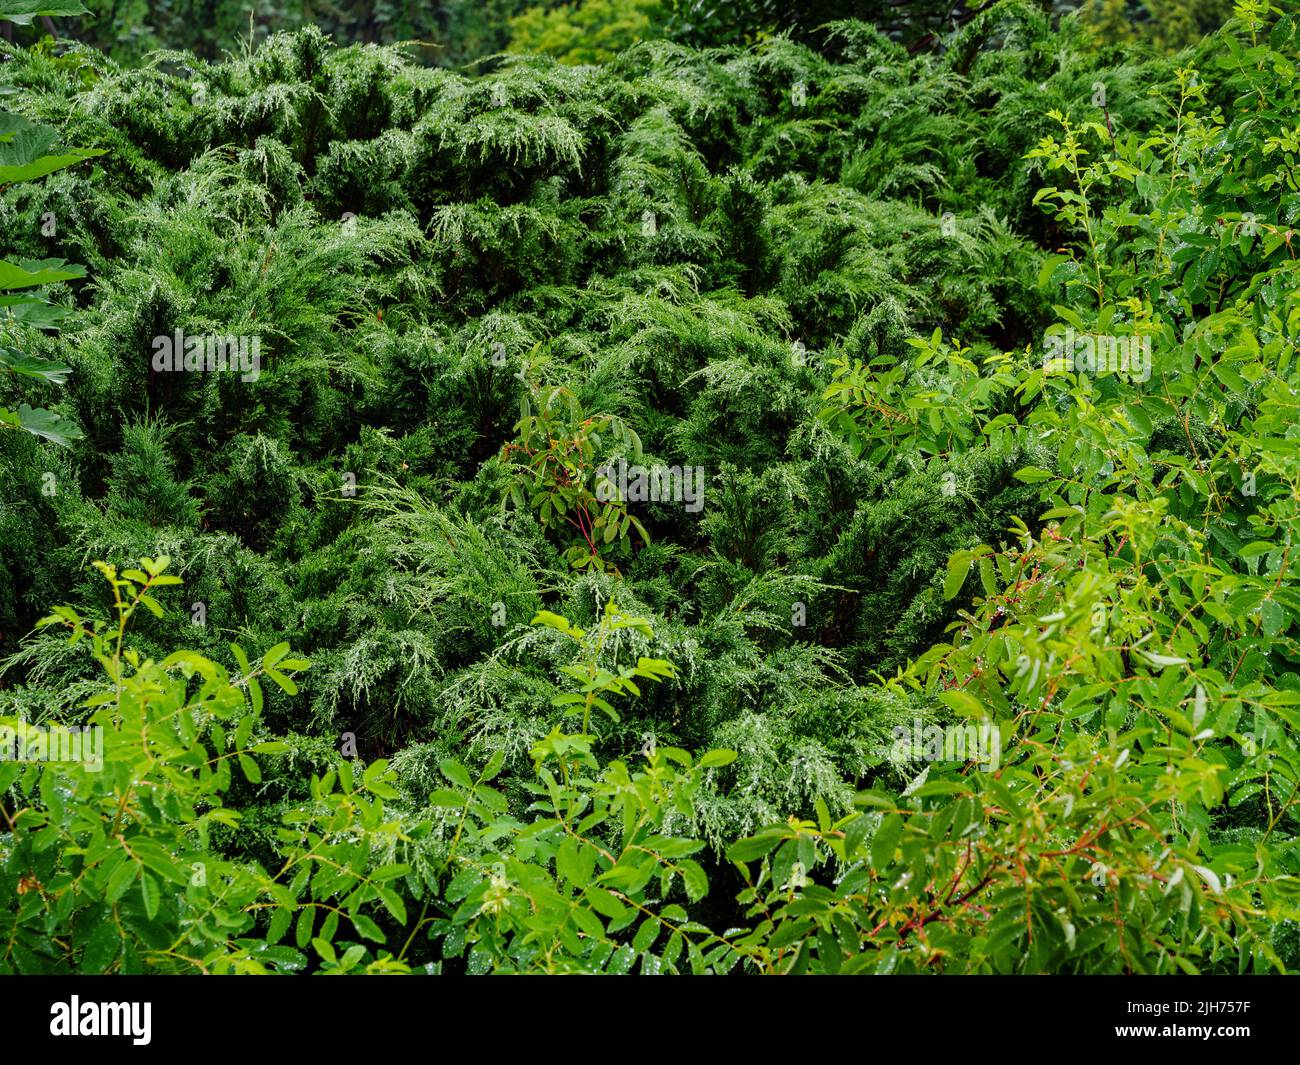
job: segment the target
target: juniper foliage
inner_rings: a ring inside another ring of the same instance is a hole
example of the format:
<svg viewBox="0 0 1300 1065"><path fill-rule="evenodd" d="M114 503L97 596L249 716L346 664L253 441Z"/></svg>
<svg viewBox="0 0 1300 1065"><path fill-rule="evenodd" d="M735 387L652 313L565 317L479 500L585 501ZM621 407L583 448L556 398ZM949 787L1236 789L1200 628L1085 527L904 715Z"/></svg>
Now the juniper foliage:
<svg viewBox="0 0 1300 1065"><path fill-rule="evenodd" d="M283 637L312 661L256 698L255 725L284 738L243 782L221 781L250 813L247 832L215 832L221 854L263 863L231 888L241 914L269 891L286 914L240 920L275 948L302 899L262 875L302 804L355 818L395 889L359 885L347 901L359 954L295 915L296 951L261 955L247 943L210 945L217 968L534 968L549 958L513 922L525 899L541 900L567 969L953 971L1295 969L1295 623L1300 616L1286 562L1294 528L1293 276L1289 258L1299 191L1285 65L1294 63L1295 22L1247 6L1223 33L1176 58L1090 50L1076 24L1008 0L973 18L939 50L910 53L870 25L831 27L835 48L781 36L721 51L650 40L589 66L509 56L478 76L414 63L400 49L334 45L321 31L281 34L219 61L159 52L141 69L74 45L62 53L0 46L7 107L107 156L97 172L0 189L7 257L84 262L94 283L59 296L70 305L62 334L44 340L68 366L66 406L85 436L56 449L0 432L0 714L38 720L88 716L79 704L102 683L90 640L24 639L53 603L112 609L88 562L168 558L185 585L162 613L138 612L139 714L151 720L154 667L191 647L223 701L243 682L216 665L231 643L273 665ZM1215 366L1212 398L1187 387L1129 406L1110 386L1058 390L1029 359L1052 324L1156 336L1171 361L1162 380L1193 381ZM896 729L992 714L1028 761L984 793L958 772L936 781L891 739ZM1071 886L1091 875L1095 844L1141 797L1161 743L1196 745L1161 789L1175 820L1106 841L1127 876L1133 933L1115 929L1101 895ZM598 462L703 469L704 510L661 497L572 518ZM1142 570L1162 573L1177 616L1110 648L1039 631L1057 611L1090 617L1094 604L1169 609ZM157 366L158 339L257 337L259 372L174 373ZM1006 855L1019 845L1057 874L1034 911L1050 933L984 926L970 899L1026 910L1027 890ZM710 900L745 940L691 936L684 907L739 868L747 882L737 903ZM589 700L629 663L670 663L578 733L568 697ZM1275 487L1256 504L1226 501L1228 457L1255 459ZM1266 715L1267 766L1228 748L1246 707ZM1231 710L1210 745L1181 734L1207 689ZM5 966L76 967L90 948L31 943ZM354 802L352 759L384 762L363 788L389 803L398 828ZM1231 333L1235 359L1261 370L1220 370L1194 319ZM1005 811L1079 795L1079 807L1023 829ZM1258 263L1248 246L1219 240L1227 216L1263 226ZM93 944L95 967L134 970L142 955L128 946ZM560 843L593 802L592 840ZM627 901L665 906L633 929ZM1226 161L1215 146L1225 136L1255 149ZM1177 521L1175 547L1140 509ZM969 848L984 831L997 843L987 861ZM1274 841L1253 875L1243 854ZM619 829L616 796L637 793Z"/></svg>

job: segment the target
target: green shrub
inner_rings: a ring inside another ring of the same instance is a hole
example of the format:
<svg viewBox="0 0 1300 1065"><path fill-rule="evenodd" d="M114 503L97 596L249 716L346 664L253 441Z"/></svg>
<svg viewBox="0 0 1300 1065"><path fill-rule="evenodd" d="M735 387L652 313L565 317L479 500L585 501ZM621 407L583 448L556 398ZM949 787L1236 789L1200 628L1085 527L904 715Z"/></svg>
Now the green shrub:
<svg viewBox="0 0 1300 1065"><path fill-rule="evenodd" d="M95 283L64 294L62 333L0 324L32 356L72 368L60 393L86 435L63 448L26 433L0 433L0 637L6 650L0 713L29 723L112 719L119 700L144 722L189 705L197 732L157 741L118 730L105 772L3 763L3 908L14 969L161 967L559 971L1256 972L1297 969L1297 522L1296 19L1244 1L1223 29L1176 56L1091 44L1079 24L1009 1L913 52L859 22L712 52L647 40L596 66L513 56L480 75L424 68L392 49L335 47L318 29L277 36L217 63L173 58L133 71L79 48L6 49L0 79L24 121L109 150L108 165L0 189L0 216L19 256L85 261ZM177 610L137 611L122 659L28 629L57 601L117 612L84 563L168 555L187 586ZM224 925L198 917L207 894L129 859L83 876L81 848L97 824L106 841L149 836L170 859L216 862ZM150 345L177 330L261 338L259 376L154 371ZM701 503L610 495L599 469L640 452L643 465L701 468ZM265 664L287 635L315 667L258 696L231 642ZM945 758L903 737L957 735L999 748ZM129 798L173 776L193 807L157 810ZM296 879L316 839L351 872ZM259 767L226 777L232 735ZM41 189L67 214L47 238ZM31 378L8 383L17 402L49 391ZM183 933L200 937L185 959L159 952Z"/></svg>

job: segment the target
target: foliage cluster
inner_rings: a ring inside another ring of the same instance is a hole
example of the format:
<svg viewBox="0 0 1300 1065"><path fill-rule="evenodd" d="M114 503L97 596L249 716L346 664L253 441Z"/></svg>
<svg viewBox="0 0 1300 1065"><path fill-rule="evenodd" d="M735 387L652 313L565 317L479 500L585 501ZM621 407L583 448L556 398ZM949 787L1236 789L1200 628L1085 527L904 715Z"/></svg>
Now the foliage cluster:
<svg viewBox="0 0 1300 1065"><path fill-rule="evenodd" d="M39 396L84 436L1 432L0 720L17 733L58 721L104 728L105 767L0 761L0 969L34 971L1256 972L1299 969L1300 589L1293 558L1299 499L1296 19L1245 0L1222 31L1173 58L1085 47L1079 27L1012 0L973 18L936 51L909 51L863 22L837 23L831 54L782 37L721 51L645 42L592 67L520 56L479 77L421 66L388 47L335 48L317 30L282 35L217 64L174 53L133 70L82 47L0 50L0 92L46 156L51 137L108 155L0 189L5 263L84 262L94 283L37 291L64 310L58 334L11 315L5 345L67 368L61 390L7 374L5 407ZM177 331L261 338L260 374L168 372L155 366L156 343ZM604 504L603 463L705 469L703 511L664 498ZM894 743L895 728L995 729L1002 758L928 761ZM1151 358L1146 372L1052 371L1043 353L1065 337Z"/></svg>
<svg viewBox="0 0 1300 1065"><path fill-rule="evenodd" d="M258 47L272 34L316 26L341 44L405 45L407 55L427 64L456 68L490 62L503 51L552 55L567 63L605 62L638 42L663 39L695 47L750 44L782 33L816 50L834 52L837 44L827 28L846 20L863 20L909 48L941 48L947 34L966 25L990 4L984 0L808 0L795 4L771 0L519 0L452 0L392 2L345 0L325 5L289 0L86 0L8 0L20 42L31 44L52 36L84 41L124 63L141 64L159 47L189 51L209 61L244 47ZM1034 0L1043 13L1057 19L1077 13L1099 46L1140 41L1168 51L1183 48L1219 28L1232 13L1232 0ZM13 40L15 26L0 22L0 30Z"/></svg>

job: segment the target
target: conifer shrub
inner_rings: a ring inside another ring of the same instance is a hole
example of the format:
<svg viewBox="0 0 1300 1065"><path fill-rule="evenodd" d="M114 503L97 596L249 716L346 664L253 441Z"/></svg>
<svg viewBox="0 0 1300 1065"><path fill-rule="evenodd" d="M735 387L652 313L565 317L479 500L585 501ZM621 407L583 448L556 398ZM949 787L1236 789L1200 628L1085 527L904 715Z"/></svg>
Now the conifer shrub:
<svg viewBox="0 0 1300 1065"><path fill-rule="evenodd" d="M103 738L103 761L0 758L0 972L1271 972L1297 969L1297 469L1295 18L1243 0L1222 30L1173 56L1091 47L1078 23L1008 0L915 51L858 22L705 50L668 39L640 42L596 66L517 54L475 71L425 68L395 48L336 45L319 29L280 34L217 61L171 52L138 69L84 49L1 47L0 260L0 422L0 738L31 751L70 724Z"/></svg>

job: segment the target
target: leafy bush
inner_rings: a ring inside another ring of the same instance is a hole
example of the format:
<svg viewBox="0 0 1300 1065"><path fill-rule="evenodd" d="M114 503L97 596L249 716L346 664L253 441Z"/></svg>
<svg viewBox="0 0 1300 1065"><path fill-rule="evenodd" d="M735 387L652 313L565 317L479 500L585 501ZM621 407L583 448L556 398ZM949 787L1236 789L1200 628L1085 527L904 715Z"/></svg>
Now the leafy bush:
<svg viewBox="0 0 1300 1065"><path fill-rule="evenodd" d="M65 312L38 290L84 276L85 270L58 259L9 261L0 259L0 320L6 328L0 340L12 331L16 344L24 331L57 330ZM30 122L19 115L0 111L0 187L38 179L104 153L101 149L57 149L57 130L47 125ZM22 403L15 412L0 406L0 427L18 429L66 445L81 435L79 430L56 412ZM0 345L0 364L11 381L22 376L55 385L65 384L70 368L58 362ZM54 217L47 214L43 228L49 227Z"/></svg>
<svg viewBox="0 0 1300 1065"><path fill-rule="evenodd" d="M70 296L58 335L6 324L33 355L66 367L67 445L0 432L2 713L14 731L84 719L105 729L105 768L1 762L0 895L9 969L264 971L1295 972L1298 814L1297 365L1295 17L1243 0L1223 29L1174 57L1090 45L1081 26L1014 0L976 13L935 48L909 51L871 25L837 21L817 49L785 36L710 52L652 40L591 66L516 55L480 76L420 66L390 48L339 48L310 28L215 63L173 56L136 71L78 47L5 48L0 77L24 123L109 152L103 169L70 168L0 194L13 261L82 261L95 280ZM154 344L178 334L258 338L258 373L155 369ZM703 469L703 505L610 490L609 463ZM55 602L89 604L53 615L79 639L28 632ZM177 610L151 593L173 568L187 583ZM112 585L84 578L95 557Z"/></svg>
<svg viewBox="0 0 1300 1065"><path fill-rule="evenodd" d="M552 55L564 63L600 63L612 59L621 51L639 42L661 36L665 12L661 0L584 0L580 3L553 7L531 6L511 19L511 50L526 53Z"/></svg>

